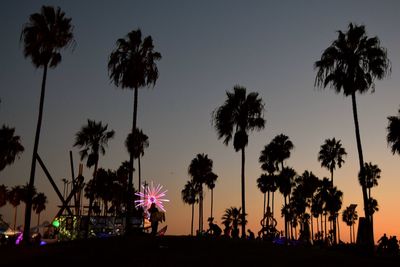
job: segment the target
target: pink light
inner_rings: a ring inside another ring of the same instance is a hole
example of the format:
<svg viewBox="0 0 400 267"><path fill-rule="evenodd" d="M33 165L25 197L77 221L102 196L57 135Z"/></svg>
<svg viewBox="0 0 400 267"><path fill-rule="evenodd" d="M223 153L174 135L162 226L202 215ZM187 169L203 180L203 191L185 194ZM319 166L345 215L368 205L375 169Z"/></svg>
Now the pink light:
<svg viewBox="0 0 400 267"><path fill-rule="evenodd" d="M151 204L155 203L156 206L160 209L165 212L164 203L162 202L169 202L169 200L164 198L166 195L167 190L162 191L163 185L162 187L159 183L158 185L154 187L153 182L151 182L150 186L146 187L142 185L143 191L144 192L134 193L141 198L139 200L135 200L136 207L142 207L146 210L150 208Z"/></svg>

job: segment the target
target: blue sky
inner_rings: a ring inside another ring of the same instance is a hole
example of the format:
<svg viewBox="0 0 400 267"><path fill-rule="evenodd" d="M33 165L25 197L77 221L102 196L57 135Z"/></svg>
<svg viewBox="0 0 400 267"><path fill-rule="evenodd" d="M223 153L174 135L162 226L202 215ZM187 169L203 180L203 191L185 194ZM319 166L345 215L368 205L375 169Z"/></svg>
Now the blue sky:
<svg viewBox="0 0 400 267"><path fill-rule="evenodd" d="M398 156L392 156L385 141L388 116L396 114L400 103L399 72L400 53L399 48L400 38L398 33L400 2L394 1L165 1L4 1L0 13L0 21L2 28L0 86L0 122L15 127L26 149L20 160L0 173L0 182L10 186L27 183L28 179L42 74L42 69L35 70L30 62L24 59L19 41L21 29L31 13L37 12L43 4L60 6L73 21L76 44L74 51L64 51L62 63L48 74L47 87L39 153L62 189L61 179L70 177L69 150L73 150L76 167L78 163L78 150L72 147L75 134L88 118L102 121L117 132L110 143L105 156L100 158L100 167L116 169L128 157L123 144L132 122L133 92L115 87L109 80L107 70L108 56L115 46L115 41L134 29L140 28L144 35L152 35L155 47L163 56L158 65L160 76L154 89L142 89L139 94L138 124L149 137L150 145L142 161L144 179L162 184L168 189L167 222L170 234L185 234L189 233L190 207L182 205L179 194L187 179L187 166L197 153L207 153L214 161L215 171L219 176L215 194L215 212L218 220L226 207L240 206L240 153L235 153L232 146L227 147L219 140L211 124L211 112L225 100L225 92L237 84L247 87L249 91L257 91L266 103L265 117L267 121L265 130L251 135L247 150L246 173L247 211L249 215L249 227L258 232L262 206L262 194L257 190L255 181L261 173L258 161L259 152L275 135L283 133L289 136L296 147L287 163L301 173L307 168L321 177L330 175L328 171L320 168L317 158L318 149L325 139L335 137L341 140L348 153L345 165L335 173L335 183L344 193L344 206L354 203L359 204L358 212L361 216L361 192L357 179L358 165L351 105L350 100L329 90L315 89L313 64L337 36L336 30L346 30L349 22L365 24L368 36L378 35L392 62L392 73L389 78L376 83L376 92L357 97L363 146L366 160L378 164L382 170L380 186L373 191L382 208L376 217L377 234L387 231L399 231L400 218L395 214L398 188ZM48 195L50 202L43 218L51 219L56 213L57 199L42 171L37 170L36 187ZM12 208L7 206L0 209L5 218L11 220ZM276 194L277 210L282 202L282 196ZM207 191L205 208L208 215L209 195ZM85 178L89 179L91 171L84 169Z"/></svg>

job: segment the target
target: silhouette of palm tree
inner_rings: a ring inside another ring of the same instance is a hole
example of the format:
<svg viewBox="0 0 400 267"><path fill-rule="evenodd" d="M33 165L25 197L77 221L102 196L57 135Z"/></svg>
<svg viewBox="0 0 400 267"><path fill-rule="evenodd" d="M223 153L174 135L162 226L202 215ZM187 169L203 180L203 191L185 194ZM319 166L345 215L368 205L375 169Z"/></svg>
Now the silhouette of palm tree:
<svg viewBox="0 0 400 267"><path fill-rule="evenodd" d="M284 169L284 161L289 158L291 154L291 150L293 150L294 146L289 137L283 134L278 134L280 135L275 136L273 140L271 141L270 145L272 152L270 152L274 155L272 156L275 160L275 166L276 170L280 170Z"/></svg>
<svg viewBox="0 0 400 267"><path fill-rule="evenodd" d="M32 208L33 206L33 209L36 213L38 216L37 227L39 227L40 223L40 213L46 209L47 199L46 195L43 193L39 193L37 194L36 194L32 201L33 203Z"/></svg>
<svg viewBox="0 0 400 267"><path fill-rule="evenodd" d="M292 189L294 186L294 180L297 174L296 173L294 169L287 167L283 167L279 175L278 182L278 187L280 192L284 197L284 209L288 209L289 207L288 202L291 202L290 201L290 196ZM288 217L286 217L290 214L287 212L282 212L285 216L285 237L288 238L288 225L290 221ZM289 201L288 200L289 197Z"/></svg>
<svg viewBox="0 0 400 267"><path fill-rule="evenodd" d="M0 130L0 171L2 171L7 165L11 165L15 160L17 157L18 159L20 155L24 151L24 147L21 145L20 140L20 136L14 136L15 128L10 128L4 125L3 125L1 129Z"/></svg>
<svg viewBox="0 0 400 267"><path fill-rule="evenodd" d="M209 159L207 155L203 154L198 154L191 162L188 169L188 174L190 175L198 190L199 200L199 232L202 233L203 231L203 184L209 184L215 182L218 176L212 172L213 164L213 160Z"/></svg>
<svg viewBox="0 0 400 267"><path fill-rule="evenodd" d="M239 236L239 230L238 226L240 225L247 224L247 220L242 218L246 218L247 214L246 213L243 217L243 213L241 212L241 208L231 207L226 209L222 217L222 223L229 226L232 225L232 237L234 238L238 238ZM242 236L243 238L243 234L242 232Z"/></svg>
<svg viewBox="0 0 400 267"><path fill-rule="evenodd" d="M337 214L339 210L340 210L342 205L343 193L335 187L329 187L328 192L326 200L326 209L332 217L333 219L333 231L334 243L337 244Z"/></svg>
<svg viewBox="0 0 400 267"><path fill-rule="evenodd" d="M333 187L333 173L336 168L336 167L341 168L343 163L345 162L343 158L343 157L347 155L346 151L345 150L342 146L341 141L334 138L330 139L326 139L319 152L318 159L321 163L321 167L325 167L326 168L330 171L331 175L331 183Z"/></svg>
<svg viewBox="0 0 400 267"><path fill-rule="evenodd" d="M356 210L350 206L349 206L343 211L342 216L343 223L344 221L348 227L349 225L350 235L350 241L351 243L355 242L354 237L354 225L358 218L358 215Z"/></svg>
<svg viewBox="0 0 400 267"><path fill-rule="evenodd" d="M143 133L143 131L136 128L135 135L135 140L133 139L133 135L129 133L125 142L125 145L129 153L134 155L134 158L138 159L138 190L140 193L141 187L141 157L144 156L144 150L149 147L149 139L147 135Z"/></svg>
<svg viewBox="0 0 400 267"><path fill-rule="evenodd" d="M7 196L8 201L14 208L14 218L13 228L14 232L16 228L17 216L17 209L21 202L22 198L22 190L21 186L13 186L9 192L8 190L8 198Z"/></svg>
<svg viewBox="0 0 400 267"><path fill-rule="evenodd" d="M388 117L387 136L387 142L390 147L393 154L397 153L400 154L400 108L397 116L390 116Z"/></svg>
<svg viewBox="0 0 400 267"><path fill-rule="evenodd" d="M124 88L134 89L134 96L133 119L132 128L131 132L133 136L133 140L135 140L135 131L137 124L138 89L142 87L154 85L154 86L158 78L158 69L155 61L161 60L161 53L154 51L153 38L150 36L145 37L142 41L142 34L140 29L131 31L127 34L126 39L121 38L117 40L115 49L110 55L108 65L109 76L116 86ZM132 195L133 177L134 156L131 152L129 161L130 169L128 180L128 195ZM131 216L132 208L131 202L127 200L127 221L130 222L129 216ZM127 233L130 229L130 223L127 223Z"/></svg>
<svg viewBox="0 0 400 267"><path fill-rule="evenodd" d="M94 166L93 179L95 179L97 172L99 158L100 152L103 156L105 153L105 148L107 145L109 140L113 138L115 133L113 130L107 131L108 124L102 126L102 122L97 122L93 120L87 119L87 125L83 125L80 130L76 133L74 146L81 148L80 152L81 160L88 159L86 164L88 168ZM88 213L89 221L91 216L94 194L87 194L92 198L89 198L89 208Z"/></svg>
<svg viewBox="0 0 400 267"><path fill-rule="evenodd" d="M257 185L258 189L263 193L264 202L263 200L263 210L262 217L264 217L266 206L266 195L267 191L269 194L268 187L268 175L266 174L261 174L261 175L257 180ZM269 199L269 196L268 197Z"/></svg>
<svg viewBox="0 0 400 267"><path fill-rule="evenodd" d="M7 186L6 186L2 184L1 186L0 184L0 207L2 207L6 205L8 198L8 191L9 193Z"/></svg>
<svg viewBox="0 0 400 267"><path fill-rule="evenodd" d="M181 192L182 201L186 204L188 204L192 206L191 220L191 234L193 237L193 232L194 212L194 205L200 200L196 197L198 196L198 192L196 184L193 180L188 180Z"/></svg>
<svg viewBox="0 0 400 267"><path fill-rule="evenodd" d="M218 135L218 139L224 138L224 144L228 145L233 138L233 145L236 152L241 151L241 183L242 213L243 219L245 215L245 148L248 143L248 131L261 130L265 127L265 121L263 117L264 108L264 104L258 93L254 92L246 94L246 88L238 85L233 88L233 92L226 92L227 98L223 105L213 111L212 118L213 124ZM246 234L245 224L242 224L242 238L245 238Z"/></svg>
<svg viewBox="0 0 400 267"><path fill-rule="evenodd" d="M350 22L347 32L338 31L338 37L322 54L321 59L315 62L314 67L317 71L315 82L315 86L324 88L328 85L338 93L342 92L346 96L351 96L352 100L353 112L360 170L363 174L364 162L360 134L356 101L356 93L366 93L371 87L374 92L375 84L375 79L381 80L390 73L391 69L386 49L381 46L378 37L374 37L370 38L366 35L365 26L361 25L354 25ZM368 210L368 200L366 187L362 186L363 199L367 230L367 241L371 251L374 244L372 224L370 225Z"/></svg>
<svg viewBox="0 0 400 267"><path fill-rule="evenodd" d="M58 7L56 8L49 6L42 6L40 13L31 14L29 18L29 22L25 24L22 30L20 40L23 44L24 54L25 58L30 58L35 68L43 68L43 74L38 117L34 143L31 168L29 184L28 200L25 211L24 242L29 242L30 226L33 192L36 164L36 158L39 142L42 119L45 91L47 72L48 68L54 68L60 63L62 58L60 52L63 49L68 47L74 43L73 36L73 27L71 23L71 18L65 17L65 13Z"/></svg>

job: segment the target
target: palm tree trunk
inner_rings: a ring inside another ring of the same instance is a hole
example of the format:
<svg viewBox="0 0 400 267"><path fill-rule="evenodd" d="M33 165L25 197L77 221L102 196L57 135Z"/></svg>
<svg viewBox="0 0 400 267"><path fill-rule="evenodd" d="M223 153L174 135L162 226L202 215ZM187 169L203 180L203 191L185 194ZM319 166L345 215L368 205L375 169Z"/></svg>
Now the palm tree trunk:
<svg viewBox="0 0 400 267"><path fill-rule="evenodd" d="M14 209L14 224L13 229L15 232L16 227L17 215L17 207L19 206L15 206Z"/></svg>
<svg viewBox="0 0 400 267"><path fill-rule="evenodd" d="M24 230L23 237L24 243L28 244L30 241L30 224L31 220L32 202L34 183L35 178L36 162L36 158L39 142L41 126L42 121L44 101L45 93L45 89L47 74L47 64L44 66L41 90L39 109L38 119L33 150L31 167L30 178L29 182L26 202L25 213L25 217Z"/></svg>
<svg viewBox="0 0 400 267"><path fill-rule="evenodd" d="M203 232L203 189L201 184L200 188L199 205L199 233L202 234Z"/></svg>
<svg viewBox="0 0 400 267"><path fill-rule="evenodd" d="M38 215L37 226L39 230L40 220L40 213L39 211Z"/></svg>
<svg viewBox="0 0 400 267"><path fill-rule="evenodd" d="M267 201L267 205L268 209L266 210L269 210L270 213L270 192L268 189Z"/></svg>
<svg viewBox="0 0 400 267"><path fill-rule="evenodd" d="M285 231L285 238L287 241L288 237L288 225L286 211L287 203L286 196L284 196L284 203L285 211L284 215Z"/></svg>
<svg viewBox="0 0 400 267"><path fill-rule="evenodd" d="M314 238L314 234L313 223L313 217L311 214L310 218L311 226L311 240L315 239Z"/></svg>
<svg viewBox="0 0 400 267"><path fill-rule="evenodd" d="M337 214L335 216L335 219L337 223L336 222L337 228L338 242L339 244L340 242L340 228L339 224L340 224Z"/></svg>
<svg viewBox="0 0 400 267"><path fill-rule="evenodd" d="M332 225L333 230L333 234L334 240L333 239L334 244L337 244L337 240L336 225L337 227L336 222L336 213L333 218Z"/></svg>
<svg viewBox="0 0 400 267"><path fill-rule="evenodd" d="M326 223L327 219L327 215L325 213L324 217L325 221L324 219L324 239L326 239L327 235L327 221Z"/></svg>
<svg viewBox="0 0 400 267"><path fill-rule="evenodd" d="M264 195L263 200L263 211L262 218L264 218L265 214L266 200L266 193L262 194Z"/></svg>
<svg viewBox="0 0 400 267"><path fill-rule="evenodd" d="M331 170L331 186L333 187L334 186L333 181L333 170Z"/></svg>
<svg viewBox="0 0 400 267"><path fill-rule="evenodd" d="M353 243L352 238L352 226L351 225L349 226L350 230L350 243Z"/></svg>
<svg viewBox="0 0 400 267"><path fill-rule="evenodd" d="M139 152L138 161L138 190L140 193L141 189L141 157Z"/></svg>
<svg viewBox="0 0 400 267"><path fill-rule="evenodd" d="M89 200L88 218L88 222L86 226L86 232L85 234L87 239L89 237L90 223L90 222L92 211L94 199L94 192L91 192L91 194ZM96 175L98 166L98 161L95 162L95 163L93 175L92 186L95 186Z"/></svg>
<svg viewBox="0 0 400 267"><path fill-rule="evenodd" d="M213 218L213 187L211 190L211 212L210 217Z"/></svg>
<svg viewBox="0 0 400 267"><path fill-rule="evenodd" d="M133 185L133 176L134 160L133 153L130 153L129 169L128 184L128 194L126 206L126 227L125 231L128 235L131 231L131 222L132 206L132 202L130 197L133 195L132 189ZM132 140L135 140L135 133L137 121L137 117L138 95L138 89L136 86L134 89L134 100L133 121L131 134L132 136Z"/></svg>
<svg viewBox="0 0 400 267"><path fill-rule="evenodd" d="M355 126L355 130L357 146L359 158L360 172L362 176L361 178L363 182L362 185L362 189L364 209L366 224L366 229L365 233L367 241L368 246L372 249L374 244L374 239L372 234L373 230L372 226L370 222L370 218L368 208L368 199L366 187L366 183L365 172L363 171L364 167L364 163L363 156L361 141L359 126L358 120L357 109L356 96L354 91L351 96L352 96L352 103L354 120Z"/></svg>
<svg viewBox="0 0 400 267"><path fill-rule="evenodd" d="M242 151L242 161L241 178L241 182L242 188L241 192L242 200L242 221L243 223L241 225L242 231L241 235L242 239L245 239L246 237L246 224L244 223L246 219L245 218L245 213L246 215L245 208L245 149L243 146Z"/></svg>
<svg viewBox="0 0 400 267"><path fill-rule="evenodd" d="M274 217L274 190L272 193L272 217Z"/></svg>
<svg viewBox="0 0 400 267"><path fill-rule="evenodd" d="M192 208L191 223L191 236L193 236L193 230L194 216L194 203L192 204Z"/></svg>

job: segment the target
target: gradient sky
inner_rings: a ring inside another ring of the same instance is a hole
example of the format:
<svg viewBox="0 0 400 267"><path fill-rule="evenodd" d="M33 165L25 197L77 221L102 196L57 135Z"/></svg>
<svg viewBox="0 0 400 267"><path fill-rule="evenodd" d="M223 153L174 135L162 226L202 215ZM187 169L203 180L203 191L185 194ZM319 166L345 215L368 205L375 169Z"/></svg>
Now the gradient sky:
<svg viewBox="0 0 400 267"><path fill-rule="evenodd" d="M258 157L261 150L275 135L283 133L289 136L296 147L286 164L301 174L306 168L320 177L329 176L328 170L321 168L317 158L318 151L325 139L334 137L341 140L348 153L344 166L335 172L335 184L344 192L343 207L356 202L359 215L363 215L361 190L357 178L358 168L351 100L328 90L315 89L313 64L337 36L336 30L346 30L349 22L365 24L368 35L379 37L392 63L392 74L388 79L377 81L375 93L358 96L358 110L365 161L378 164L382 171L378 187L371 192L378 201L380 210L375 216L375 237L384 233L400 236L399 194L399 156L391 154L386 142L387 116L396 115L400 102L400 53L399 18L400 1L115 1L4 1L0 10L1 37L0 50L1 65L0 78L0 122L16 128L16 134L20 135L26 150L20 159L0 173L0 184L11 186L28 182L39 100L42 69L35 70L29 60L24 59L19 39L22 27L31 13L38 12L43 4L60 6L72 20L76 42L75 50L63 52L63 61L55 70L49 70L39 153L62 191L62 178L70 178L69 150L73 150L76 169L79 161L77 149L72 147L75 134L88 118L108 123L117 133L99 163L102 168L116 169L128 156L123 142L131 128L134 92L117 88L109 81L107 70L108 56L115 46L115 41L134 29L140 28L144 35L152 35L156 49L164 56L158 65L160 76L154 89L142 89L139 94L138 125L149 137L150 145L142 161L142 175L145 180L163 184L168 190L167 218L168 234L189 234L191 207L182 204L180 192L188 179L187 170L190 161L199 153L206 153L214 162L214 170L219 176L214 193L215 205L214 216L219 224L224 210L232 206L240 206L240 153L235 153L232 145L226 146L219 140L211 124L211 112L225 100L225 92L237 84L247 87L249 91L257 91L266 103L265 117L267 121L265 130L250 135L246 156L246 206L250 228L255 232L260 229L263 196L256 187L256 180L261 173ZM49 204L41 218L51 220L57 211L58 199L42 171L38 166L35 185L49 197ZM7 221L12 222L13 208L9 204L0 210ZM210 193L206 189L204 218L209 217ZM341 222L341 239L348 240L348 228ZM276 211L281 209L283 197L276 193ZM20 208L18 224L23 224L23 208ZM90 177L91 171L84 169L86 182ZM279 217L278 228L282 230L283 224Z"/></svg>

